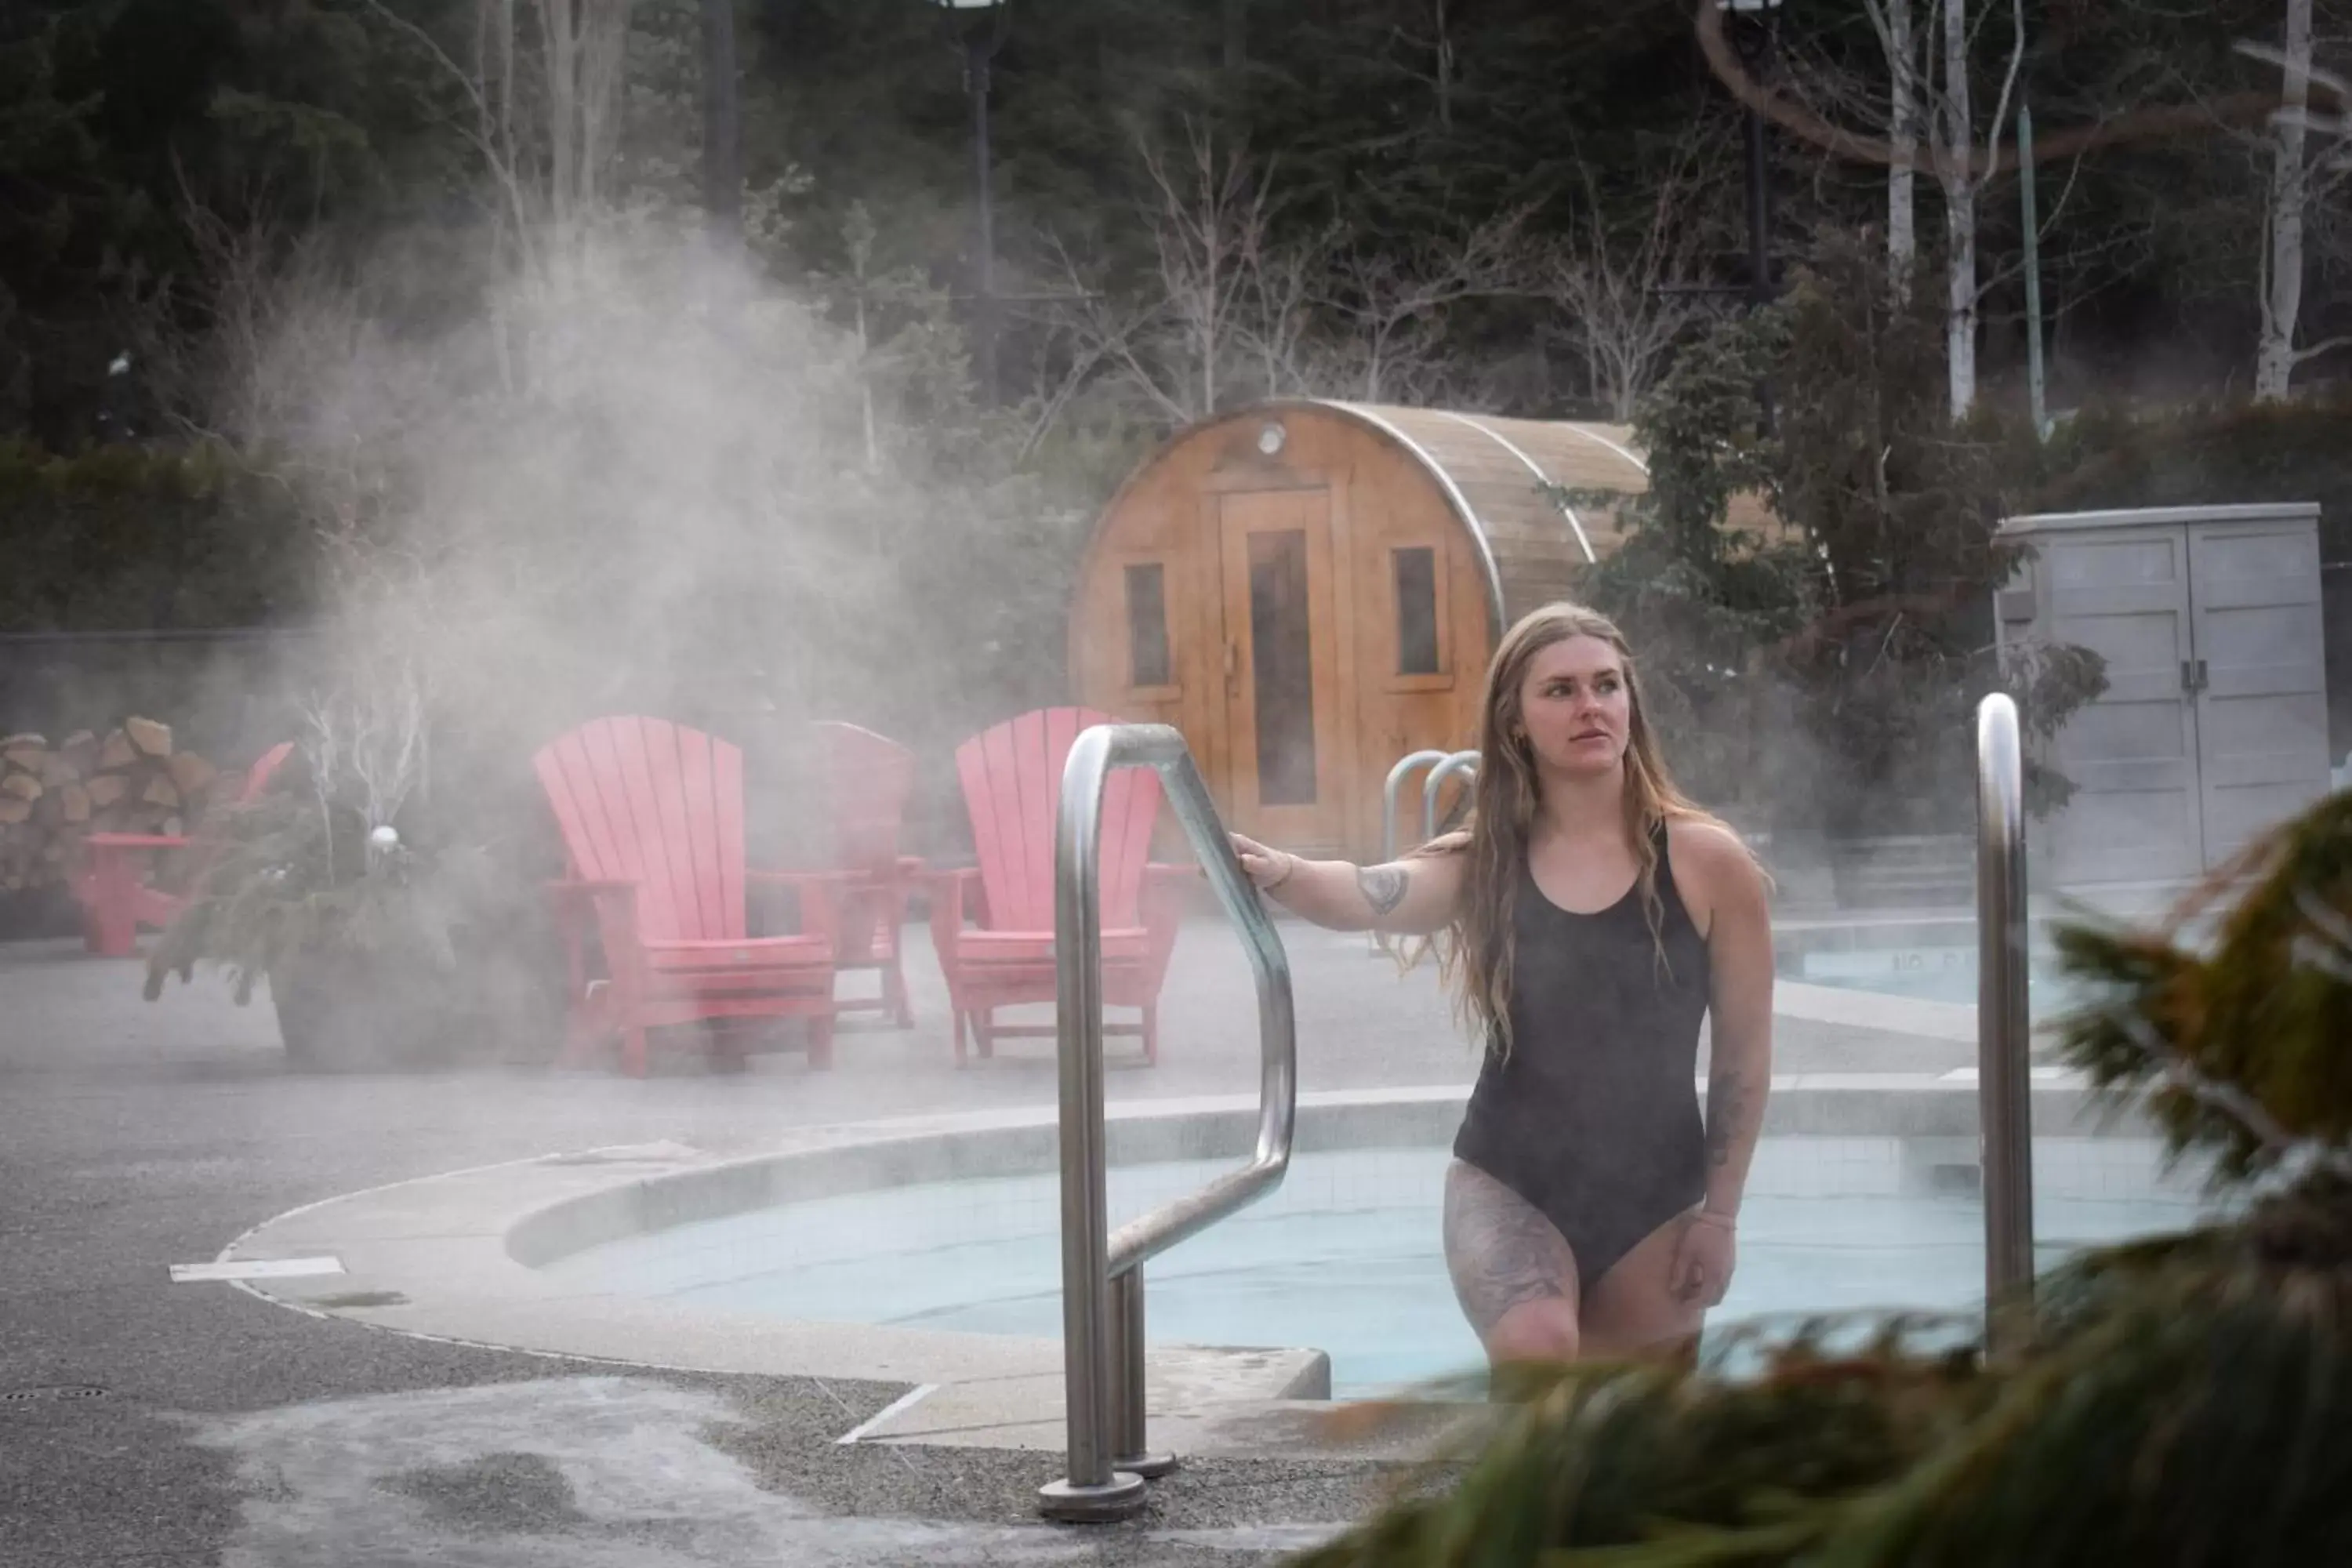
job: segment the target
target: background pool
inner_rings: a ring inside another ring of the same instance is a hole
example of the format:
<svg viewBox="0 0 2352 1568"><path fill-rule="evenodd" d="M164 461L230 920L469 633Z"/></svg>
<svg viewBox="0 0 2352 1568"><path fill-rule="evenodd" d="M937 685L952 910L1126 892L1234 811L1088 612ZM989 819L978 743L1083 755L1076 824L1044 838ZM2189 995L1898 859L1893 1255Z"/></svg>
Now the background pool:
<svg viewBox="0 0 2352 1568"><path fill-rule="evenodd" d="M572 1291L652 1296L777 1317L1058 1338L1060 1331L1057 1176L1043 1174L903 1187L782 1206L611 1243L555 1262L545 1272ZM1332 1356L1335 1394L1358 1395L1479 1364L1479 1349L1457 1309L1438 1246L1444 1149L1374 1149L1301 1155L1278 1192L1147 1265L1147 1334L1153 1342L1320 1347ZM1731 1294L1710 1322L1785 1311L1887 1307L1967 1309L1981 1298L1981 1214L1973 1192L1934 1192L1969 1173L1946 1139L1937 1156L1893 1138L1783 1138L1761 1144L1743 1215L1740 1260ZM2185 1225L2200 1212L2194 1188L2158 1178L2152 1145L2123 1139L2039 1140L2037 1230L2044 1266L2075 1247ZM1114 1169L1110 1177L1113 1224L1202 1184L1223 1162Z"/></svg>
<svg viewBox="0 0 2352 1568"><path fill-rule="evenodd" d="M1778 966L1782 979L1918 999L1974 1005L1978 999L1979 962L1976 948L1915 946L1815 951L1782 956ZM2030 1005L2032 1016L2044 1020L2068 1009L2074 993L2047 952L2035 952L2030 958Z"/></svg>

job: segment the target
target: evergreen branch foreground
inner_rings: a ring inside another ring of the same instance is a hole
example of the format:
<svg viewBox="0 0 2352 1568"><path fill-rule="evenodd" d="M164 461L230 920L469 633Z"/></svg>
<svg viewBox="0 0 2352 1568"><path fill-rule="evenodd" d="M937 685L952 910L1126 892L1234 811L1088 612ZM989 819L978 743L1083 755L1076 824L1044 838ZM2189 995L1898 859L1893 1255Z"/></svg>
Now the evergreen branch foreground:
<svg viewBox="0 0 2352 1568"><path fill-rule="evenodd" d="M2057 934L2061 966L2091 997L2056 1027L2061 1054L2116 1105L2144 1100L2174 1155L2210 1158L2227 1216L2191 1230L2084 1252L2039 1279L2032 1300L1999 1303L2013 1350L1985 1355L1971 1321L1840 1318L1732 1330L1698 1367L1635 1364L1533 1369L1509 1381L1498 1427L1349 1535L1300 1559L1304 1568L1695 1568L1767 1563L1832 1568L1999 1564L2316 1564L2352 1562L2352 791L2329 797L2255 845L2155 931L2071 923Z"/></svg>

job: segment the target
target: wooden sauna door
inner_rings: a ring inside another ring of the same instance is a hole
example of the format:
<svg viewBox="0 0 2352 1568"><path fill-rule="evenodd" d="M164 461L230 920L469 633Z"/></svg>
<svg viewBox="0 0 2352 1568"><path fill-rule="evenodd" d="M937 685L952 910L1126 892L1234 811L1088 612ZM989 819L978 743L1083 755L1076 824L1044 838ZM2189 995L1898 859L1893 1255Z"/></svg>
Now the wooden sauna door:
<svg viewBox="0 0 2352 1568"><path fill-rule="evenodd" d="M1328 494L1321 489L1227 494L1219 498L1227 769L1222 804L1234 829L1293 851L1335 853L1344 841L1347 806Z"/></svg>

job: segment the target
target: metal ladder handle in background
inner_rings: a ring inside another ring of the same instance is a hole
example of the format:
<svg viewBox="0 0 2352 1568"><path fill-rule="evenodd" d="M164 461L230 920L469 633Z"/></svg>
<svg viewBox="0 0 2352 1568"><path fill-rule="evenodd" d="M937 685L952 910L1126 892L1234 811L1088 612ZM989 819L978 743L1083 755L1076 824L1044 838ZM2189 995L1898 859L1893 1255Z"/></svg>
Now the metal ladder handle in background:
<svg viewBox="0 0 2352 1568"><path fill-rule="evenodd" d="M1396 824L1398 800L1403 782L1414 771L1446 762L1454 754L1442 750L1426 749L1414 752L1401 759L1390 771L1384 784L1381 847L1381 862L1392 860L1398 852Z"/></svg>
<svg viewBox="0 0 2352 1568"><path fill-rule="evenodd" d="M1458 773L1463 775L1465 788L1475 783L1482 760L1482 753L1475 749L1454 752L1431 770L1423 786L1422 843L1427 843L1437 836L1439 800L1447 779Z"/></svg>
<svg viewBox="0 0 2352 1568"><path fill-rule="evenodd" d="M1422 843L1435 836L1435 803L1444 781L1457 771L1474 780L1482 756L1476 750L1451 752L1430 748L1407 754L1392 767L1384 782L1381 861L1394 860L1400 849L1397 841L1397 806L1402 784L1413 772L1425 767L1433 770L1423 784Z"/></svg>
<svg viewBox="0 0 2352 1568"><path fill-rule="evenodd" d="M1393 861L1398 856L1397 829L1398 799L1404 781L1417 769L1431 768L1431 772L1423 783L1423 827L1421 843L1434 837L1435 804L1443 781L1454 772L1463 772L1468 780L1475 777L1480 753L1475 751L1450 752L1434 748L1410 752L1392 767L1384 782L1380 863ZM1367 935L1367 951L1373 956L1385 956L1391 951L1376 931Z"/></svg>
<svg viewBox="0 0 2352 1568"><path fill-rule="evenodd" d="M2033 1225L2030 1072L2029 940L2021 748L2017 708L2010 697L1997 692L1983 699L1977 712L1978 906L1979 963L1978 1014L1980 1167L1986 1240L1987 1350L1995 1350L1995 1307L2030 1295L2033 1279Z"/></svg>
<svg viewBox="0 0 2352 1568"><path fill-rule="evenodd" d="M1146 1479L1174 1468L1172 1457L1146 1452L1143 1263L1279 1185L1290 1160L1296 1115L1296 1026L1288 960L1274 924L1243 871L1180 731L1165 725L1102 725L1082 731L1072 745L1061 783L1055 841L1055 941L1067 1475L1040 1489L1041 1512L1069 1522L1130 1518L1145 1505ZM1202 1189L1107 1234L1099 846L1102 801L1108 774L1118 766L1152 766L1252 963L1258 1005L1262 1077L1257 1135L1252 1160Z"/></svg>

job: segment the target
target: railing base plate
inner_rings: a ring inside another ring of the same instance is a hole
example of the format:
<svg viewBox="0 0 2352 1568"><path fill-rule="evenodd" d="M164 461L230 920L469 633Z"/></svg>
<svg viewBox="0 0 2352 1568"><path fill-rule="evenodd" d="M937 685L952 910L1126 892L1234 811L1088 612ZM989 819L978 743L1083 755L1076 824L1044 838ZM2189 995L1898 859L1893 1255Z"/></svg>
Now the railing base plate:
<svg viewBox="0 0 2352 1568"><path fill-rule="evenodd" d="M1136 1474L1149 1480L1160 1479L1178 1468L1181 1461L1172 1451L1148 1451L1139 1455L1120 1457L1113 1460L1114 1471Z"/></svg>
<svg viewBox="0 0 2352 1568"><path fill-rule="evenodd" d="M1053 1481L1039 1489L1040 1510L1046 1518L1067 1522L1101 1522L1123 1521L1141 1512L1149 1500L1149 1489L1143 1477L1129 1471L1114 1470L1109 1482L1097 1486L1078 1486L1065 1479Z"/></svg>

